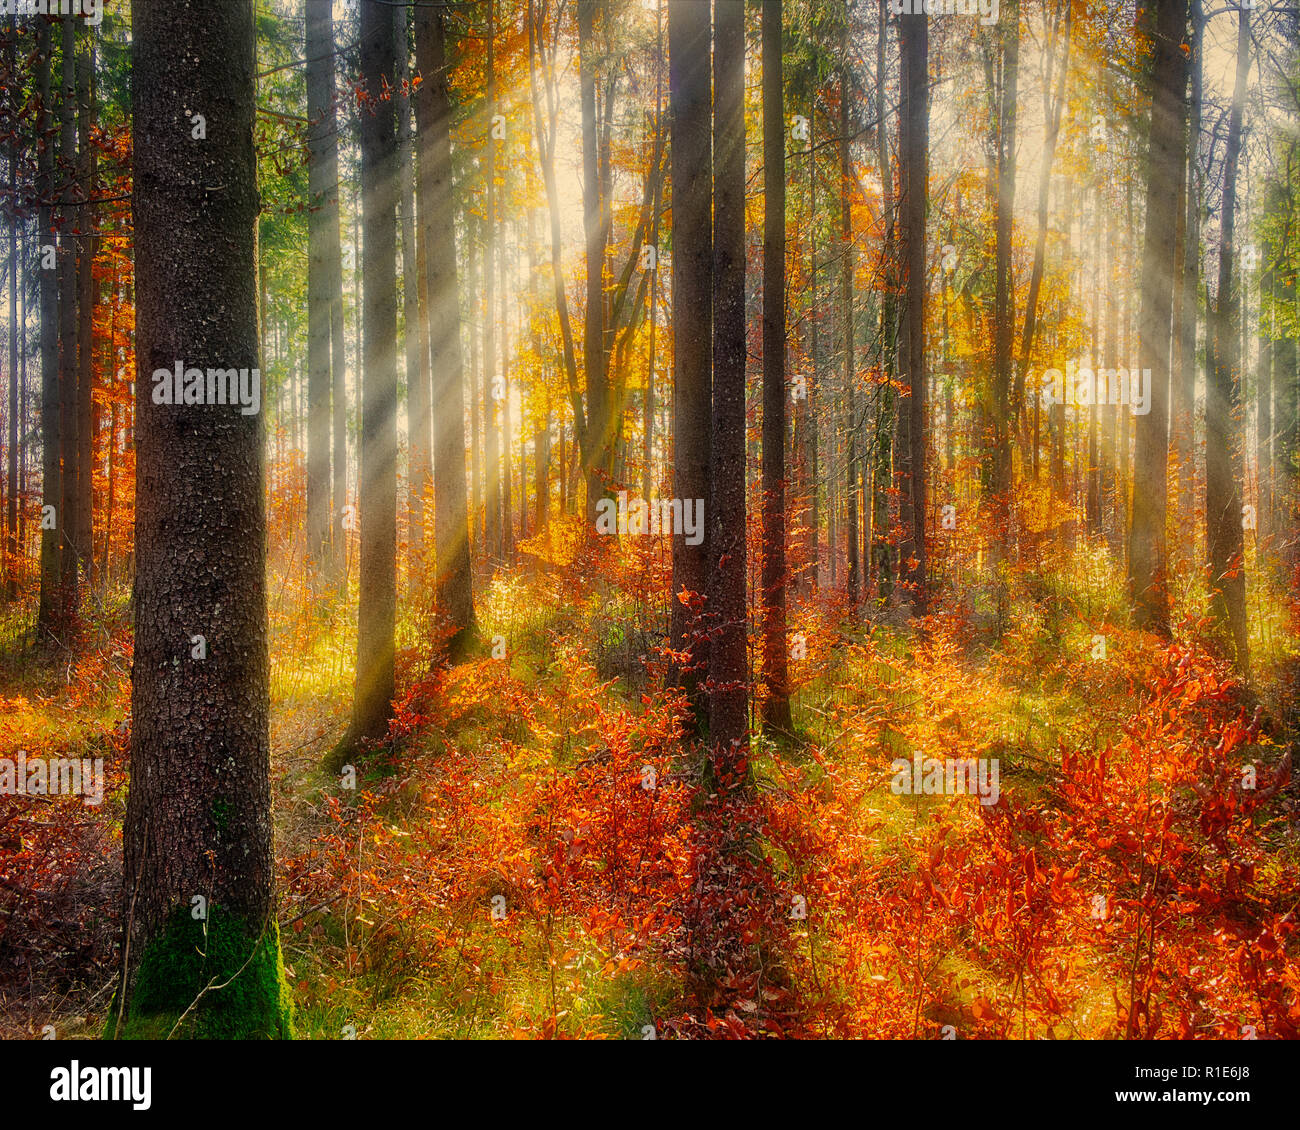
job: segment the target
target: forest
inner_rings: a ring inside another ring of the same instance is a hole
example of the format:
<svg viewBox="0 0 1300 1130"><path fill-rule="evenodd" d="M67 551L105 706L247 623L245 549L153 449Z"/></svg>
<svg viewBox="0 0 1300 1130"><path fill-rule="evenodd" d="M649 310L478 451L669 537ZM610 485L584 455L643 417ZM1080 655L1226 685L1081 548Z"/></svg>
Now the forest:
<svg viewBox="0 0 1300 1130"><path fill-rule="evenodd" d="M1300 422L1300 10L1293 0L0 0L0 1037L12 1040L488 1039L1279 1040L1300 1038Z"/></svg>

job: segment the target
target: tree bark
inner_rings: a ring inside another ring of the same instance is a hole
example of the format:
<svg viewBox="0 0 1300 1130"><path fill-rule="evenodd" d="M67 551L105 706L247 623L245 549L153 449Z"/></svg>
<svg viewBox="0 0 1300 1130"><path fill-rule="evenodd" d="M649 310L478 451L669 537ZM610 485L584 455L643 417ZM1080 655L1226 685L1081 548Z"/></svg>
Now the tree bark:
<svg viewBox="0 0 1300 1130"><path fill-rule="evenodd" d="M1154 10L1154 48L1145 225L1139 316L1139 368L1150 371L1150 411L1136 419L1128 582L1138 627L1164 634L1169 632L1168 559L1166 529L1169 434L1169 376L1173 289L1177 272L1176 253L1178 179L1186 156L1185 120L1186 56L1183 49L1187 20L1187 0L1160 0Z"/></svg>
<svg viewBox="0 0 1300 1130"><path fill-rule="evenodd" d="M352 722L338 755L349 754L363 742L379 742L386 736L394 697L394 645L396 590L396 395L396 252L398 169L393 101L381 98L385 83L392 86L395 67L391 10L383 0L362 0L360 33L361 83L365 98L359 110L362 169L363 277L363 349L360 454L360 572L356 677Z"/></svg>
<svg viewBox="0 0 1300 1130"><path fill-rule="evenodd" d="M453 663L464 657L474 629L465 444L465 406L460 330L460 305L455 236L455 217L450 138L451 117L444 10L426 6L415 9L417 61L423 80L415 101L421 143L419 166L420 213L425 231L427 266L427 301L436 411L434 441L435 606L449 634L445 653Z"/></svg>
<svg viewBox="0 0 1300 1130"><path fill-rule="evenodd" d="M269 773L269 673L265 559L266 539L262 418L237 406L155 404L155 373L168 376L177 364L258 370L254 16L252 3L209 5L196 0L133 4L134 220L137 271L136 474L136 572L130 785L124 831L123 920L126 926L116 1031L162 1038L193 1003L181 1034L233 1038L291 1036L291 1000L284 980L275 915ZM187 110L207 116L207 139L193 140Z"/></svg>
<svg viewBox="0 0 1300 1130"><path fill-rule="evenodd" d="M902 534L898 548L901 579L915 612L924 615L927 600L925 526L927 487L926 381L925 346L926 302L926 227L929 121L928 24L925 15L906 15L899 17L902 100L900 111L902 238L906 276L901 379L910 392L907 407L899 412L899 440L896 456L896 474L899 481Z"/></svg>
<svg viewBox="0 0 1300 1130"><path fill-rule="evenodd" d="M723 787L738 783L739 763L747 751L748 707L746 508L745 173L744 71L745 67L744 0L715 0L714 101L713 149L715 154L713 260L713 425L711 443L713 498L712 533L709 557L710 662L710 733L716 778Z"/></svg>
<svg viewBox="0 0 1300 1130"><path fill-rule="evenodd" d="M707 646L700 637L692 603L707 593L713 504L710 473L711 457L712 367L711 356L713 268L710 46L711 26L709 6L690 0L668 0L668 16L672 202L675 253L672 258L674 399L673 406L674 493L684 504L698 500L704 507L704 536L699 545L689 545L684 534L673 533L671 648L678 657L675 678L692 697L697 724L703 717L703 703L697 693L699 669L707 660Z"/></svg>
<svg viewBox="0 0 1300 1130"><path fill-rule="evenodd" d="M763 676L766 692L762 715L766 726L784 732L792 731L787 668L786 613L786 494L785 469L786 415L785 125L783 109L782 16L780 0L763 0L761 13L764 191L763 295L763 422L762 426L763 546L762 577L763 621Z"/></svg>

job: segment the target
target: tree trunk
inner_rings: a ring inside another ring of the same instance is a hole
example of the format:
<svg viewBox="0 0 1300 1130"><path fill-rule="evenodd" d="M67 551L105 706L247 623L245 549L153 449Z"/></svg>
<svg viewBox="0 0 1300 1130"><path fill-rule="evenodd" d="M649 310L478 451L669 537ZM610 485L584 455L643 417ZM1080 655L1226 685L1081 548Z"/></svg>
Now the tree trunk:
<svg viewBox="0 0 1300 1130"><path fill-rule="evenodd" d="M763 533L762 587L763 611L763 678L766 689L762 718L767 726L787 733L792 729L787 670L786 612L785 489L786 391L785 366L786 345L785 272L785 126L783 109L782 16L780 0L763 0L761 15L764 185L762 503Z"/></svg>
<svg viewBox="0 0 1300 1130"><path fill-rule="evenodd" d="M334 64L331 13L328 5L307 5L305 40L309 159L308 164L308 267L307 290L308 312L307 354L308 384L306 553L309 562L318 569L326 564L330 546L330 442L331 356L333 325L333 299L328 252L328 230L332 220L337 238L337 216L331 214L329 199L336 194L337 166L334 113L331 90ZM334 165L332 179L327 157L332 153Z"/></svg>
<svg viewBox="0 0 1300 1130"><path fill-rule="evenodd" d="M16 601L19 590L19 548L18 525L19 463L18 458L19 432L19 382L18 309L20 302L18 287L18 227L16 208L18 179L17 168L17 131L10 135L8 150L10 205L8 302L9 368L8 403L6 536L4 578L6 601ZM5 59L7 72L15 78L15 21L11 18ZM6 95L7 111L15 117L20 93L16 82L9 87Z"/></svg>
<svg viewBox="0 0 1300 1130"><path fill-rule="evenodd" d="M46 266L45 246L54 246L52 203L54 195L54 146L50 139L51 125L53 48L50 22L37 20L36 80L41 103L37 130L48 142L38 150L39 199L36 260L41 270L39 288L41 377L42 496L40 567L40 589L36 637L45 645L58 642L63 632L60 597L63 511L61 415L59 398L58 267Z"/></svg>
<svg viewBox="0 0 1300 1130"><path fill-rule="evenodd" d="M411 586L417 587L425 541L425 507L431 476L430 428L430 378L427 341L421 348L419 287L422 276L417 236L414 155L415 140L411 132L410 62L407 30L408 8L398 5L392 9L396 73L394 93L397 115L400 191L399 205L402 254L403 327L409 455L408 476L408 536Z"/></svg>
<svg viewBox="0 0 1300 1130"><path fill-rule="evenodd" d="M61 19L62 106L59 151L65 177L59 189L60 211L59 248L59 337L60 341L59 390L61 428L62 504L58 522L64 536L60 564L60 617L65 645L70 641L79 609L79 564L82 551L79 478L80 430L78 387L77 240L80 208L76 207L77 186L71 178L78 163L75 116L76 98L75 54L76 17L66 16Z"/></svg>
<svg viewBox="0 0 1300 1130"><path fill-rule="evenodd" d="M1246 80L1250 62L1249 10L1240 10L1236 74L1226 147L1217 296L1210 326L1211 363L1206 406L1206 522L1211 614L1225 637L1237 668L1247 672L1249 663L1245 598L1245 570L1240 479L1241 453L1238 413L1240 390L1239 372L1238 305L1234 295L1233 269L1236 222L1236 184L1240 153Z"/></svg>
<svg viewBox="0 0 1300 1130"><path fill-rule="evenodd" d="M713 407L711 458L713 493L712 537L710 547L708 608L711 624L710 679L710 732L716 777L723 787L737 783L738 761L747 753L748 707L746 508L745 172L744 72L745 68L744 0L716 0L714 68L714 138Z"/></svg>
<svg viewBox="0 0 1300 1130"><path fill-rule="evenodd" d="M1177 467L1176 528L1191 528L1195 518L1195 393L1197 362L1197 332L1199 292L1201 182L1198 155L1202 112L1203 48L1202 0L1190 0L1190 29L1188 65L1191 79L1188 110L1187 157L1185 172L1185 212L1180 286L1181 286L1179 362L1171 373L1172 437ZM1186 560L1192 559L1195 549L1193 537L1189 545L1179 547Z"/></svg>
<svg viewBox="0 0 1300 1130"><path fill-rule="evenodd" d="M257 293L254 6L176 1L133 4L134 222L137 273L136 476L136 572L130 785L124 831L123 919L126 925L116 1031L163 1038L191 1005L182 1034L230 1038L291 1036L291 1001L282 969L275 913L269 774L269 672L265 559L266 527L261 418L233 406L154 403L176 365L248 368L259 381ZM211 109L207 140L192 141L186 108Z"/></svg>
<svg viewBox="0 0 1300 1130"><path fill-rule="evenodd" d="M360 32L361 83L370 101L360 110L364 243L361 264L364 277L360 511L360 573L356 676L352 723L335 758L350 755L364 741L380 742L387 733L394 694L394 645L396 590L396 395L396 252L398 169L393 101L380 98L386 82L391 87L395 70L391 9L383 0L362 0Z"/></svg>
<svg viewBox="0 0 1300 1130"><path fill-rule="evenodd" d="M586 251L586 306L584 328L584 361L586 389L586 437L583 454L586 464L586 521L594 526L597 502L608 493L613 465L613 431L609 408L610 398L605 319L604 272L608 233L605 225L598 142L594 24L596 0L577 0L582 148L583 223Z"/></svg>
<svg viewBox="0 0 1300 1130"><path fill-rule="evenodd" d="M1014 0L1002 17L1004 74L997 135L994 340L993 378L991 394L993 458L992 462L996 560L1005 560L1009 553L1011 538L1012 450L1011 435L1011 363L1014 311L1014 283L1011 259L1011 242L1016 183L1016 133L1019 33L1019 1ZM1005 586L998 584L998 605L1000 621L1005 613Z"/></svg>
<svg viewBox="0 0 1300 1130"><path fill-rule="evenodd" d="M483 448L485 487L485 556L493 566L502 559L501 496L498 416L499 376L496 341L496 256L505 252L499 241L496 186L497 164L497 143L492 134L493 119L497 112L495 65L495 30L496 0L487 0L486 61L486 113L488 121L486 168L486 207L483 230L483 258L482 262L485 306L483 328L483 407L484 419ZM504 353L504 324L502 330L502 353Z"/></svg>
<svg viewBox="0 0 1300 1130"><path fill-rule="evenodd" d="M839 147L840 169L840 251L841 255L840 304L842 323L842 374L845 405L846 456L845 460L848 546L847 569L847 589L851 608L856 609L861 597L860 543L857 441L858 430L854 389L856 379L854 325L853 281L855 261L851 223L850 196L852 177L850 147L848 57L848 15L846 7L843 44L843 59L840 77L840 130Z"/></svg>
<svg viewBox="0 0 1300 1130"><path fill-rule="evenodd" d="M1147 192L1139 319L1139 369L1150 370L1150 412L1137 417L1128 580L1137 626L1165 635L1169 630L1168 562L1166 529L1169 428L1169 373L1173 291L1178 265L1175 259L1178 182L1186 154L1186 56L1183 50L1187 19L1187 0L1160 0L1155 9L1152 105L1149 132Z"/></svg>
<svg viewBox="0 0 1300 1130"><path fill-rule="evenodd" d="M706 659L707 644L699 637L695 615L687 599L706 595L711 558L709 545L713 508L710 472L712 393L711 343L713 271L710 46L711 26L709 6L692 0L668 0L668 16L672 202L675 253L672 258L674 403L673 408L674 495L683 502L702 505L705 536L694 546L674 530L671 632L671 649L679 656L675 677L692 697L697 722L703 718L703 704L696 692L699 671Z"/></svg>
<svg viewBox="0 0 1300 1130"><path fill-rule="evenodd" d="M926 318L926 229L929 117L928 24L925 15L906 15L899 17L902 102L900 109L901 139L902 238L906 276L901 377L910 394L906 410L901 410L896 466L900 492L902 535L899 545L900 576L916 613L924 614L926 607L926 556L925 533L927 471L925 328Z"/></svg>
<svg viewBox="0 0 1300 1130"><path fill-rule="evenodd" d="M97 249L95 206L86 203L79 209L78 222L80 248L77 267L78 303L78 371L76 385L76 414L78 422L77 545L84 584L93 589L95 582L95 563L93 529L94 444L96 413L92 395L94 334L93 321L98 289L94 279L93 264ZM94 116L94 82L95 50L93 36L87 36L84 48L76 58L76 73L79 146L78 176L83 201L94 199L97 163L94 145L91 140L91 126Z"/></svg>
<svg viewBox="0 0 1300 1130"><path fill-rule="evenodd" d="M450 139L451 116L444 11L427 6L415 9L417 60L423 80L415 99L421 145L419 165L420 214L425 231L427 266L427 302L436 410L434 440L435 606L449 633L446 655L454 662L464 657L474 626L465 450L465 407L460 331L460 309L455 237L455 218Z"/></svg>

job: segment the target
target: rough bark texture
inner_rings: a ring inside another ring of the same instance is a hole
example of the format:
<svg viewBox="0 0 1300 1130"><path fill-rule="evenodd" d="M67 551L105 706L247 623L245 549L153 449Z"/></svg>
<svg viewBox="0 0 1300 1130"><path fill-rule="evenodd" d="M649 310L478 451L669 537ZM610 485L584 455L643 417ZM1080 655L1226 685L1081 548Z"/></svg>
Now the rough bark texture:
<svg viewBox="0 0 1300 1130"><path fill-rule="evenodd" d="M785 476L786 409L785 212L785 128L783 108L782 20L780 0L762 0L762 76L764 177L763 316L763 420L762 443L763 529L762 593L763 605L763 677L766 689L762 718L768 726L788 732L792 727L788 692L786 627Z"/></svg>
<svg viewBox="0 0 1300 1130"><path fill-rule="evenodd" d="M744 0L715 0L714 127L713 412L711 460L713 486L708 605L711 633L709 672L710 692L710 736L714 751L714 769L721 781L734 775L737 759L745 754L748 729L748 693L746 581L745 244Z"/></svg>
<svg viewBox="0 0 1300 1130"><path fill-rule="evenodd" d="M394 109L391 100L380 99L385 84L393 83L394 63L391 8L380 0L363 0L361 7L361 80L367 99L360 109L362 170L363 274L363 349L360 454L360 571L356 678L352 725L344 746L363 740L382 740L387 731L394 692L394 646L396 587L396 339L396 244L398 175Z"/></svg>
<svg viewBox="0 0 1300 1130"><path fill-rule="evenodd" d="M265 576L266 537L261 415L244 415L239 406L156 404L152 374L176 366L258 368L258 340L253 5L175 1L134 4L134 218L137 272L136 479L136 573L130 789L126 814L123 904L125 1033L166 1037L176 1019L211 984L181 1030L202 1036L261 1037L290 1035L290 996L283 978L274 913L269 768L269 678ZM207 140L193 140L187 110L207 117Z"/></svg>
<svg viewBox="0 0 1300 1130"><path fill-rule="evenodd" d="M423 79L415 100L420 141L419 166L420 213L426 241L427 297L435 411L434 455L435 579L435 607L449 633L447 656L455 661L463 655L474 626L465 451L465 408L460 335L460 312L450 140L451 113L446 56L445 13L440 9L416 8L416 59Z"/></svg>
<svg viewBox="0 0 1300 1130"><path fill-rule="evenodd" d="M696 647L696 618L681 594L706 595L712 508L710 465L712 385L711 351L713 250L711 194L712 158L710 127L710 6L691 0L669 0L668 13L672 204L675 253L672 258L674 403L673 408L674 495L681 500L704 500L706 534L699 545L687 545L685 536L673 536L671 648L683 656L677 675L695 702L697 720L702 714L700 699L694 694L699 667L706 658L703 647Z"/></svg>
<svg viewBox="0 0 1300 1130"><path fill-rule="evenodd" d="M1128 580L1137 625L1164 634L1169 631L1168 559L1166 529L1169 428L1169 378L1172 302L1176 276L1181 273L1175 256L1178 221L1178 184L1186 151L1185 124L1186 56L1183 50L1187 15L1187 0L1160 0L1154 11L1154 48L1145 229L1139 312L1139 368L1150 371L1150 412L1136 419Z"/></svg>

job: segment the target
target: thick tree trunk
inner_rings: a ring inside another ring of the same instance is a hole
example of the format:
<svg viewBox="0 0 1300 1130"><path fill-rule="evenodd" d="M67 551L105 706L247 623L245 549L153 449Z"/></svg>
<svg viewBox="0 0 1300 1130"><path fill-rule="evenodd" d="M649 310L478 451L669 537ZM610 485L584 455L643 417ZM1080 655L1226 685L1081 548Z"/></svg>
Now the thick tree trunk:
<svg viewBox="0 0 1300 1130"><path fill-rule="evenodd" d="M1168 561L1166 528L1169 433L1169 373L1173 291L1180 266L1175 256L1178 215L1177 200L1180 171L1186 159L1186 56L1183 50L1187 19L1187 0L1162 0L1155 6L1152 105L1149 134L1146 210L1139 316L1139 368L1150 371L1150 412L1137 417L1128 580L1137 626L1164 634L1169 631Z"/></svg>
<svg viewBox="0 0 1300 1130"><path fill-rule="evenodd" d="M415 100L421 143L419 166L420 213L426 239L429 333L432 353L433 397L436 408L434 440L435 607L449 634L446 655L454 662L463 657L474 630L465 445L465 406L460 330L460 304L456 252L450 133L451 121L444 11L427 6L416 9L416 56L423 80Z"/></svg>
<svg viewBox="0 0 1300 1130"><path fill-rule="evenodd" d="M747 752L748 708L746 509L745 172L744 72L745 68L744 0L716 0L714 68L714 129L713 410L711 460L713 491L712 537L710 546L708 610L711 622L710 679L710 732L716 777L723 785L736 783L737 762Z"/></svg>
<svg viewBox="0 0 1300 1130"><path fill-rule="evenodd" d="M261 416L230 405L156 403L155 398L177 366L245 369L259 379L256 229L258 206L254 141L255 18L252 3L211 5L195 0L133 4L134 218L137 275L136 480L136 573L130 788L124 832L123 918L126 930L116 1032L163 1038L190 1005L183 1034L235 1038L291 1036L291 1001L283 973L275 915L269 774L269 674L265 559L266 529ZM207 139L192 141L187 112L207 112Z"/></svg>
<svg viewBox="0 0 1300 1130"><path fill-rule="evenodd" d="M761 13L764 189L762 503L763 537L762 579L763 623L762 672L766 690L762 715L765 725L787 733L792 729L787 670L786 612L786 498L785 469L786 415L785 124L783 109L782 16L780 0L763 0Z"/></svg>
<svg viewBox="0 0 1300 1130"><path fill-rule="evenodd" d="M703 719L703 704L696 691L700 669L706 660L707 644L699 637L696 617L688 600L706 596L711 558L709 543L713 509L710 473L711 458L712 368L711 356L713 265L710 47L711 27L709 6L692 0L668 0L668 16L672 202L675 253L672 258L674 399L673 404L674 495L684 503L704 505L704 536L698 545L687 544L686 535L674 533L671 632L671 649L680 657L675 677L692 696L697 722Z"/></svg>
<svg viewBox="0 0 1300 1130"><path fill-rule="evenodd" d="M351 752L363 741L381 741L387 733L394 693L394 645L396 590L396 477L397 433L396 342L397 338L396 253L398 166L393 102L379 97L386 84L392 86L395 67L391 10L383 0L362 0L360 40L361 82L369 100L360 110L364 241L361 263L364 278L362 396L360 451L360 574L356 679L352 723L338 755Z"/></svg>

